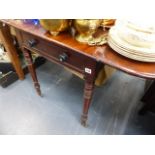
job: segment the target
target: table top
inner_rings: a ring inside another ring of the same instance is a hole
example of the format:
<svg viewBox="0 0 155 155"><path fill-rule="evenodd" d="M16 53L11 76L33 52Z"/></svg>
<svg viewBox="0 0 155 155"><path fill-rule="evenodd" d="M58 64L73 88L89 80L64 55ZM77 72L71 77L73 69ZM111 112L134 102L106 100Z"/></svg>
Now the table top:
<svg viewBox="0 0 155 155"><path fill-rule="evenodd" d="M56 44L56 45L71 49L77 52L81 53L98 61L120 70L132 75L140 77L145 78L155 79L155 63L149 63L132 60L120 55L117 53L107 45L99 46L91 46L77 42L70 34L65 32L60 34L57 36L52 36L48 33L40 26L35 26L30 24L26 24L22 22L19 20L0 20L2 22L17 29L27 32L46 40Z"/></svg>

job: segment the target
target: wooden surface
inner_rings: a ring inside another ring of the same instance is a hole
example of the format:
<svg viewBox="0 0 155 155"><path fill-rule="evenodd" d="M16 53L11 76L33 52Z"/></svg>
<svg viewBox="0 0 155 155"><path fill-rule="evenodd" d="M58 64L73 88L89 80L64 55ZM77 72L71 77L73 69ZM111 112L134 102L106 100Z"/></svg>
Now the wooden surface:
<svg viewBox="0 0 155 155"><path fill-rule="evenodd" d="M88 112L90 105L93 93L93 91L95 80L103 64L98 61L95 56L93 56L94 51L89 50L90 47L87 45L80 44L76 41L67 33L64 33L63 35L55 37L48 36L48 34L45 30L40 27L33 26L33 25L24 24L20 21L10 20L6 24L12 27L13 26L14 27L17 34L17 38L21 48L23 52L28 65L29 71L33 80L35 88L40 96L41 92L37 78L36 72L32 64L32 51L34 51L45 58L55 63L74 70L80 73L84 76L85 81L84 94L83 111L82 115L81 120L82 125L86 126L86 122L88 117ZM85 52L83 52L84 49Z"/></svg>
<svg viewBox="0 0 155 155"><path fill-rule="evenodd" d="M77 51L71 48L66 48L65 46L61 46L61 44L56 44L51 41L47 40L43 38L30 33L25 32L16 28L17 36L18 40L20 41L20 45L24 54L28 67L32 77L35 88L38 94L41 95L40 84L39 84L35 70L33 66L31 52L32 50L50 61L55 63L64 67L66 67L83 75L85 80L84 95L83 111L82 115L81 120L82 125L86 126L86 122L88 117L88 112L92 97L93 93L94 83L97 76L103 65L97 61L92 57L90 57L86 55L81 52L77 52ZM86 70L86 69L90 71L86 71Z"/></svg>
<svg viewBox="0 0 155 155"><path fill-rule="evenodd" d="M26 33L22 31L19 31L19 37L22 42L22 44L21 46L30 50L32 50L38 53L51 61L55 61L57 63L77 71L78 72L83 73L84 67L87 63L87 67L91 65L93 62L91 61L95 61L96 64L96 60L92 58L82 54L83 53L76 52L76 51L69 48L64 48L66 47L61 46L61 44L53 44L53 42L49 41L46 40L32 34ZM67 56L66 60L65 60L61 62L59 58L60 58L60 56L64 55L64 52ZM32 41L32 40L36 42L35 45L30 47L29 42Z"/></svg>
<svg viewBox="0 0 155 155"><path fill-rule="evenodd" d="M129 74L144 78L155 79L155 63L147 63L135 61L124 57L118 54L107 45L101 46L90 46L77 42L70 34L66 32L61 34L57 36L52 36L48 33L41 27L23 23L19 20L0 20L3 22L15 28L18 34L18 40L23 48L30 53L25 56L29 66L29 70L34 81L34 85L35 83L39 84L34 68L30 66L32 62L30 62L31 56L30 51L34 51L51 61L64 66L74 70L84 75L85 82L84 95L83 111L81 123L84 125L86 125L87 116L93 93L93 89L95 80L100 69L103 64L106 64L112 67L116 68ZM68 59L62 62L59 58L64 53L68 55ZM32 46L28 42L33 40L37 40L36 44ZM85 70L90 69L90 73Z"/></svg>
<svg viewBox="0 0 155 155"><path fill-rule="evenodd" d="M99 60L104 63L115 68L123 71L129 74L140 77L145 78L151 79L155 79L155 63L149 63L137 61L129 59L121 55L120 55L112 50L109 46L102 47L102 49L95 53L98 55L98 60ZM100 52L101 51L103 52Z"/></svg>
<svg viewBox="0 0 155 155"><path fill-rule="evenodd" d="M60 45L66 48L73 49L77 51L78 52L93 58L103 63L111 66L118 69L128 73L129 74L144 78L148 78L153 79L155 78L155 63L151 63L141 62L136 61L126 58L125 57L118 54L114 51L108 46L107 45L98 47L96 46L90 46L79 43L67 33L62 33L59 35L55 37L52 36L47 33L44 29L39 26L36 26L25 24L18 20L1 20L5 23L9 24L9 25L17 28L22 30L23 31L30 33L36 36L38 36L44 39Z"/></svg>
<svg viewBox="0 0 155 155"><path fill-rule="evenodd" d="M9 56L14 67L16 71L16 72L21 80L24 79L24 75L21 65L20 60L19 60L15 46L13 45L13 41L12 37L10 33L10 30L8 25L3 26L3 24L4 23L0 22L0 37L5 48Z"/></svg>

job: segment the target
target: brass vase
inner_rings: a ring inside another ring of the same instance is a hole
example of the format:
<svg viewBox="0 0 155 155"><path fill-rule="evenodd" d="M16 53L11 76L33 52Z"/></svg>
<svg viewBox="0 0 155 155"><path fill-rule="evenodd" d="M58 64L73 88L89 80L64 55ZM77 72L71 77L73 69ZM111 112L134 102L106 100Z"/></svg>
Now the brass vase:
<svg viewBox="0 0 155 155"><path fill-rule="evenodd" d="M66 30L66 28L67 30L70 24L70 20L66 19L40 19L40 23L42 27L48 31L53 35L55 36L59 34L61 32Z"/></svg>
<svg viewBox="0 0 155 155"><path fill-rule="evenodd" d="M93 34L95 34L98 28L101 26L102 20L98 19L76 19L76 21L75 19L73 23L74 25L74 26L78 33L75 38L76 38L76 40L83 43L87 43L90 44L94 39Z"/></svg>

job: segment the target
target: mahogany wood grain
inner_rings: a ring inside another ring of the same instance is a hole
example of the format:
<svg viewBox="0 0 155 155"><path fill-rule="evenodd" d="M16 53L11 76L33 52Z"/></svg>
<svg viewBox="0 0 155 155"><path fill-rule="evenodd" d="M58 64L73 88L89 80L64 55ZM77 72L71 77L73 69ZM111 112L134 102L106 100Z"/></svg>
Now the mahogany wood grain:
<svg viewBox="0 0 155 155"><path fill-rule="evenodd" d="M62 34L54 37L47 33L44 29L39 26L35 26L26 24L24 24L18 20L17 21L13 20L0 20L3 21L5 23L9 24L9 25L17 28L18 29L34 35L49 41L55 44L66 48L71 49L89 57L91 57L95 59L95 60L111 66L118 69L138 77L146 78L155 79L155 63L150 63L135 61L127 58L118 54L107 45L98 47L96 46L92 46L92 47L78 42L67 33L60 33ZM99 51L100 49L100 53Z"/></svg>
<svg viewBox="0 0 155 155"><path fill-rule="evenodd" d="M88 111L90 106L93 93L94 87L94 82L96 81L92 81L90 82L86 80L85 82L84 91L84 99L83 112L81 118L81 124L84 126L88 125L86 123L88 116Z"/></svg>
<svg viewBox="0 0 155 155"><path fill-rule="evenodd" d="M71 49L68 49L64 47L60 47L53 44L49 41L45 41L44 39L40 39L40 38L30 34L22 32L21 37L23 41L23 46L34 51L35 51L41 55L52 61L54 60L56 62L76 71L80 73L83 73L83 70L85 66L90 66L88 65L92 63L93 60L96 64L96 60L93 59L80 53L72 51ZM66 61L60 62L59 57L59 56L64 54L65 53L66 53L68 57L67 57ZM36 45L32 47L29 47L28 42L32 39L36 41Z"/></svg>
<svg viewBox="0 0 155 155"><path fill-rule="evenodd" d="M115 68L123 71L131 75L137 76L143 78L151 79L155 79L155 63L151 63L143 62L132 60L121 55L117 53L108 46L105 46L104 48L103 46L101 50L99 46L97 50L96 51L96 56L97 56L99 61L104 62L106 64Z"/></svg>
<svg viewBox="0 0 155 155"><path fill-rule="evenodd" d="M81 121L82 125L86 125L87 118L89 107L91 102L92 94L93 94L94 82L96 78L98 73L103 65L94 58L96 57L92 56L92 51L88 52L82 52L89 48L90 47L88 45L80 44L75 40L69 35L70 34L65 33L60 36L54 37L49 36L49 34L44 30L40 27L36 27L31 25L24 24L21 22L16 22L12 20L7 20L7 22L6 23L3 19L3 22L15 28L17 34L17 38L20 45L23 50L25 58L28 64L29 71L31 74L36 90L39 95L41 94L39 83L37 79L36 73L32 62L31 52L29 51L34 51L44 57L51 61L52 61L60 65L62 65L82 74L83 74L85 80L84 97L83 110L82 117ZM60 57L63 53L67 54L67 59L64 61L60 61ZM34 43L34 39L36 41L35 45L31 46L32 40ZM80 49L79 50L79 45L80 45Z"/></svg>
<svg viewBox="0 0 155 155"><path fill-rule="evenodd" d="M83 74L85 81L83 110L81 122L85 126L87 120L89 107L91 102L94 86L94 82L103 64L106 64L120 70L132 75L144 78L155 79L155 63L138 62L124 57L118 54L107 45L99 46L90 46L77 42L69 33L65 32L57 36L52 36L48 33L41 27L28 24L25 24L18 20L0 20L4 23L15 28L17 33L18 40L20 44L24 50L25 57L29 64L29 70L33 79L34 83L37 84L36 89L40 94L40 90L39 85L35 71L34 67L32 65L30 51L34 51L51 61L69 68L82 74ZM64 62L60 61L59 57L64 53L67 54L67 58ZM28 42L32 40L36 40L36 44L34 46L30 46Z"/></svg>

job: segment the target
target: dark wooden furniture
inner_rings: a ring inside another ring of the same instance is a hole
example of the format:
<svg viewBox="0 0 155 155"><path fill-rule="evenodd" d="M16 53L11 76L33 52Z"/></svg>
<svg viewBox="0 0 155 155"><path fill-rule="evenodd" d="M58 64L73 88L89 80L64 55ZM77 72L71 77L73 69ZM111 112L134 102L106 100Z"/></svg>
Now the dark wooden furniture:
<svg viewBox="0 0 155 155"><path fill-rule="evenodd" d="M0 76L0 86L2 86L4 88L8 87L11 84L18 80L19 78L18 74L16 73L14 68L12 64L13 63L0 63L0 72L1 70L3 74L1 75ZM37 68L46 62L46 61L47 60L42 57L37 56L37 57L33 59L33 63L35 67L36 68ZM23 67L22 65L22 69L24 73L24 75L28 73L29 71L28 72L28 67L24 65Z"/></svg>
<svg viewBox="0 0 155 155"><path fill-rule="evenodd" d="M147 111L151 111L151 112L155 113L155 81L150 81L151 83L149 86L149 87L145 93L141 100L143 102L143 106L142 107L139 111L139 114L144 115Z"/></svg>
<svg viewBox="0 0 155 155"><path fill-rule="evenodd" d="M13 20L0 20L4 23L15 28L16 29L17 37L24 54L27 61L28 67L30 72L36 89L38 94L41 95L40 87L32 61L31 52L32 50L38 53L42 56L49 60L58 64L69 68L83 75L85 80L84 93L84 98L83 111L81 119L81 123L86 126L86 122L88 115L88 111L93 93L94 86L94 82L100 70L104 64L108 65L132 75L144 78L155 79L155 63L145 63L131 60L120 55L113 51L110 47L106 45L98 47L96 46L90 46L79 43L67 33L63 33L55 37L48 34L44 29L39 26L36 26L25 24L19 21Z"/></svg>
<svg viewBox="0 0 155 155"><path fill-rule="evenodd" d="M7 52L16 71L16 72L18 75L19 79L23 80L24 78L24 73L21 66L20 61L18 57L16 49L14 45L13 44L13 40L12 35L11 35L9 26L4 23L0 21L0 37L3 44L4 45Z"/></svg>

